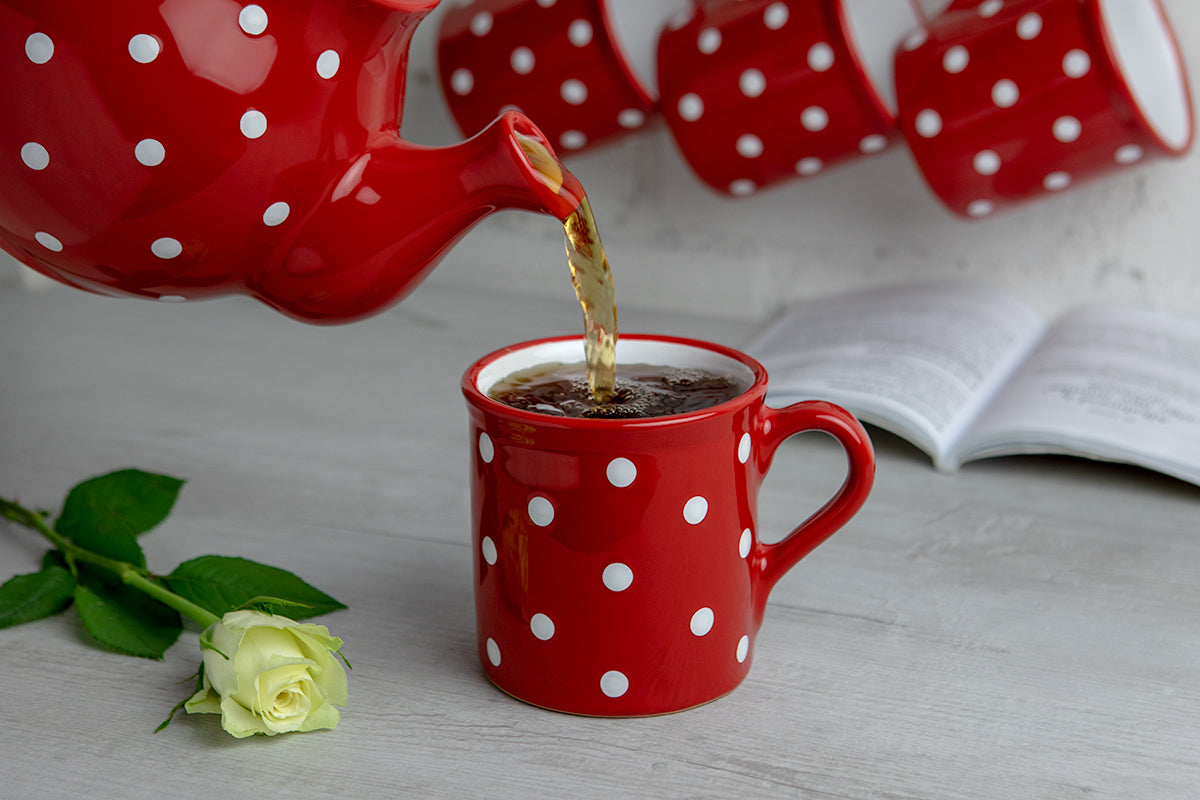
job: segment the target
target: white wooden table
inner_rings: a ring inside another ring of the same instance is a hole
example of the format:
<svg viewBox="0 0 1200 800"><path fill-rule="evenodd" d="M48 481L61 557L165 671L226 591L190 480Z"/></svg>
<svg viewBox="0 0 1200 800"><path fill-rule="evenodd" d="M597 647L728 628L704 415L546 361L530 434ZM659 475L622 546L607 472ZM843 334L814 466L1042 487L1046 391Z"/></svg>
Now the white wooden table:
<svg viewBox="0 0 1200 800"><path fill-rule="evenodd" d="M237 741L222 732L216 717L180 717L162 734L151 733L189 686L199 659L192 627L159 663L115 655L89 643L73 612L0 632L0 795L16 798L465 797L791 797L947 800L998 798L1200 798L1200 490L1147 472L1055 458L1012 459L972 465L956 476L936 474L923 455L883 433L876 436L879 464L875 493L853 522L786 576L773 593L748 680L733 694L699 709L654 719L585 719L531 708L500 693L485 680L474 651L467 499L467 428L457 380L472 358L512 341L581 329L564 273L562 301L479 296L429 285L385 315L346 327L316 328L289 321L246 299L175 306L100 298L65 289L35 293L0 290L0 494L54 509L70 484L117 467L136 466L189 479L169 520L143 539L151 566L166 572L181 560L208 553L239 555L291 569L350 606L321 620L344 638L351 663L351 699L337 731ZM839 483L843 456L822 437L801 436L782 448L761 499L761 528L779 535ZM751 324L664 315L623 307L622 326L741 344ZM44 548L33 536L9 524L0 528L0 577L36 569Z"/></svg>

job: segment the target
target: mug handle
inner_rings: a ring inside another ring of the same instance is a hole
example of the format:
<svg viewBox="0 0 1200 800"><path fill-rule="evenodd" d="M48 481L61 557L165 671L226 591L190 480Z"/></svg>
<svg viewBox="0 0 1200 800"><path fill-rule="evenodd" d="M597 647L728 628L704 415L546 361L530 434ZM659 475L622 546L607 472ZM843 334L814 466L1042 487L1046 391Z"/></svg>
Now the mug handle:
<svg viewBox="0 0 1200 800"><path fill-rule="evenodd" d="M775 544L757 544L755 559L758 577L765 587L764 598L780 577L850 520L865 502L873 484L875 469L874 451L870 439L860 422L842 407L823 401L804 401L780 409L764 406L762 410L763 440L759 455L766 473L780 444L797 433L813 430L829 433L841 444L848 458L847 477L838 492L823 506Z"/></svg>

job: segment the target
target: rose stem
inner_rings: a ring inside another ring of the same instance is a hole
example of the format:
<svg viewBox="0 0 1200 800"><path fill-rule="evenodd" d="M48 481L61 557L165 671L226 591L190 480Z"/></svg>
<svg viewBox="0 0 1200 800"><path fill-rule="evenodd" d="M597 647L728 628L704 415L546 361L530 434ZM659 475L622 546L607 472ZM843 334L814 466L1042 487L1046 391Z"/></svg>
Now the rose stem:
<svg viewBox="0 0 1200 800"><path fill-rule="evenodd" d="M205 628L220 621L219 617L201 606L171 591L149 577L147 572L130 563L105 557L79 546L50 527L41 515L12 502L0 499L0 515L36 531L46 538L61 552L70 564L74 561L81 561L95 565L114 573L126 584L139 590L186 616Z"/></svg>

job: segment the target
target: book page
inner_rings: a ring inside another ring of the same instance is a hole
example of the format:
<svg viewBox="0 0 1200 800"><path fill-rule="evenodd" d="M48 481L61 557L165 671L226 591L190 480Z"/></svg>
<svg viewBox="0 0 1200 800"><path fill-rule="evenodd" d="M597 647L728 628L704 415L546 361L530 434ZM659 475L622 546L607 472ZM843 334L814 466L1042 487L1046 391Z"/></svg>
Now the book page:
<svg viewBox="0 0 1200 800"><path fill-rule="evenodd" d="M1200 484L1200 320L1133 307L1106 306L1073 311L1052 327L1043 340L973 428L961 447L961 460L999 454L1056 452L1142 465Z"/></svg>
<svg viewBox="0 0 1200 800"><path fill-rule="evenodd" d="M790 308L743 349L763 363L770 375L768 402L777 406L808 399L822 399L837 403L862 419L906 438L931 455L940 466L947 442L951 443L1042 334L1045 325L1035 312L1015 297L994 288L965 283L905 285L807 301Z"/></svg>

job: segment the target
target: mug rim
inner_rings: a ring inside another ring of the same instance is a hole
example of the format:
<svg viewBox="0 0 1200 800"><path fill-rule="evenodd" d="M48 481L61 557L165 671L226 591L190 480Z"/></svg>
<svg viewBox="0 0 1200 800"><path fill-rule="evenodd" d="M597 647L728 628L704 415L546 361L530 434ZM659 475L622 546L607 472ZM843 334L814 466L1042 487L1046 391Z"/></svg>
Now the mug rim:
<svg viewBox="0 0 1200 800"><path fill-rule="evenodd" d="M1096 26L1102 49L1116 79L1116 88L1135 115L1142 130L1166 153L1178 156L1189 151L1195 134L1194 115L1189 77L1174 27L1160 0L1137 0L1143 3L1137 13L1153 14L1159 27L1157 32L1166 51L1160 54L1172 69L1174 80L1172 86L1177 96L1173 99L1180 103L1180 122L1185 128L1182 136L1172 137L1164 130L1161 121L1162 114L1148 108L1146 99L1128 69L1121 38L1110 23L1111 6L1109 0L1087 0L1086 6Z"/></svg>
<svg viewBox="0 0 1200 800"><path fill-rule="evenodd" d="M731 412L750 403L754 398L765 396L768 378L766 368L754 358L732 347L694 338L647 333L620 334L617 346L623 341L656 343L705 351L738 363L750 373L751 379L735 397L709 407L684 413L658 416L609 419L558 416L515 408L489 397L479 385L483 371L502 358L537 347L573 342L579 343L582 362L584 336L579 334L546 337L514 343L491 352L479 358L468 367L461 378L461 390L469 403L487 412L519 420L542 427L588 430L627 430L633 428L656 427L685 424Z"/></svg>

